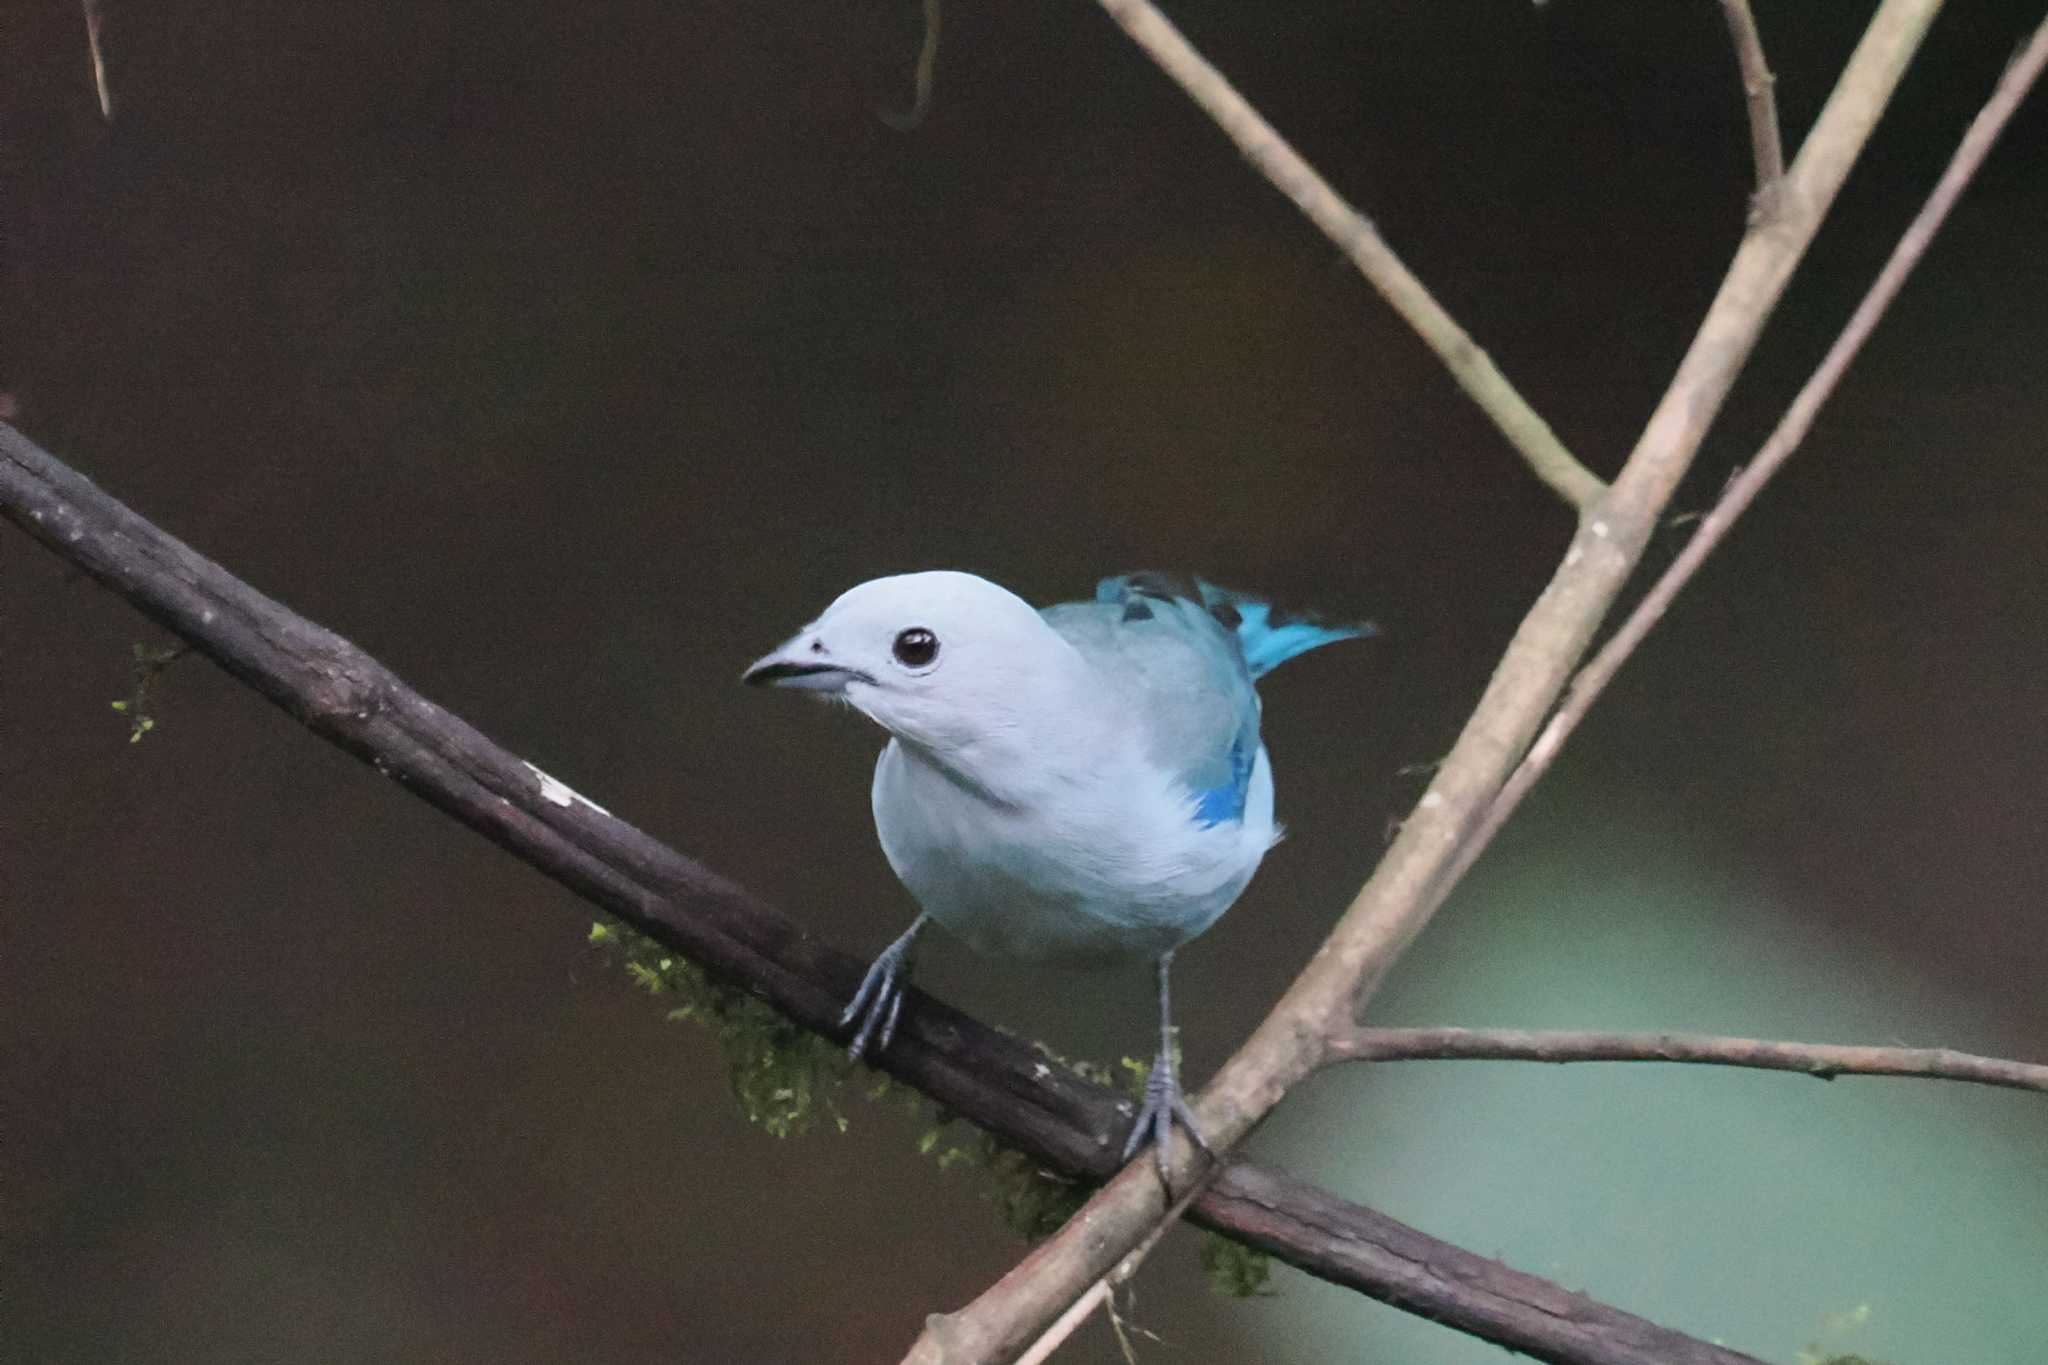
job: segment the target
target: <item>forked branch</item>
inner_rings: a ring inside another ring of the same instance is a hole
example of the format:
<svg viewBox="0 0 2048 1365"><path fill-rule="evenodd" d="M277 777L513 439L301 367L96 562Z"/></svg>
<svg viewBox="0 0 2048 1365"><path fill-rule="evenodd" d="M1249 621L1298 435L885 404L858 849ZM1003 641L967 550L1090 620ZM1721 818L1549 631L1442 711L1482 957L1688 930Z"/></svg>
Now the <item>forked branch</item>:
<svg viewBox="0 0 2048 1365"><path fill-rule="evenodd" d="M1397 959L1447 896L1494 799L1543 723L1644 546L1932 20L1941 0L1883 0L1791 168L1779 212L1746 235L1686 355L1612 488L1582 521L1552 579L1523 620L1470 720L1391 847L1304 972L1196 1102L1196 1112L1213 1145L1233 1145L1295 1085L1326 1060L1329 1039L1345 1034ZM1150 1231L1165 1209L1163 1193L1147 1165L1125 1169L1053 1238L965 1309L933 1318L909 1358L920 1363L1010 1360ZM1100 0L1110 11L1196 76L1214 69L1190 64L1185 42L1146 0ZM1217 78L1188 88L1232 133L1269 131L1235 96L1221 101ZM1177 1161L1193 1156L1182 1141Z"/></svg>
<svg viewBox="0 0 2048 1365"><path fill-rule="evenodd" d="M1461 875L1549 768L1563 744L1626 661L1739 518L1804 439L1819 412L1920 259L2005 126L2048 65L2048 20L2044 20L2004 71L1992 95L1972 123L1933 190L1841 332L1756 455L1733 478L1685 546L1619 628L1574 678L1563 700L1492 804L1474 835L1462 850L1452 876Z"/></svg>

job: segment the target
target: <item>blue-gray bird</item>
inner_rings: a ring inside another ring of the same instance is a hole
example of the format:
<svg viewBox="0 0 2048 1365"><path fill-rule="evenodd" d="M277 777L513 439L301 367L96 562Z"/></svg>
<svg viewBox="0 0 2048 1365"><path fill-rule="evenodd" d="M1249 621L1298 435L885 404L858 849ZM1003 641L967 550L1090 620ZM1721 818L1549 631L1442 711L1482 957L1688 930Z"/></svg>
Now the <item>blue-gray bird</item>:
<svg viewBox="0 0 2048 1365"><path fill-rule="evenodd" d="M853 1027L852 1056L887 1048L896 1028L916 938L934 920L984 954L1035 961L1074 962L1145 956L1156 963L1161 1042L1123 1159L1151 1135L1163 1174L1175 1119L1207 1150L1182 1096L1174 1063L1168 977L1175 949L1205 930L1238 898L1279 833L1255 681L1281 662L1327 643L1370 634L1373 628L1283 617L1267 603L1195 579L1147 573L1104 579L1093 600L1036 609L1002 587L966 572L932 571L875 579L845 592L817 619L745 672L744 681L812 691L850 704L890 733L872 780L872 808L884 854L923 912L873 963L841 1022Z"/></svg>

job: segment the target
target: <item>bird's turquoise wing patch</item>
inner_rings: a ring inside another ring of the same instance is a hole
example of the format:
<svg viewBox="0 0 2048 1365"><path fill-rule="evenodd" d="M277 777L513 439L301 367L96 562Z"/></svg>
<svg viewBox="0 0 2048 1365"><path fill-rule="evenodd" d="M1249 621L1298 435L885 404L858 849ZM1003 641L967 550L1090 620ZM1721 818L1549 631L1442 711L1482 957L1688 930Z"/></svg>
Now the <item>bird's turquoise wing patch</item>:
<svg viewBox="0 0 2048 1365"><path fill-rule="evenodd" d="M1126 620L1148 619L1154 612L1150 602L1186 602L1200 606L1234 637L1251 678L1256 679L1293 657L1330 643L1376 634L1376 627L1369 623L1332 624L1308 613L1282 613L1264 599L1219 586L1194 576L1148 571L1106 578L1097 585L1096 601L1122 605Z"/></svg>

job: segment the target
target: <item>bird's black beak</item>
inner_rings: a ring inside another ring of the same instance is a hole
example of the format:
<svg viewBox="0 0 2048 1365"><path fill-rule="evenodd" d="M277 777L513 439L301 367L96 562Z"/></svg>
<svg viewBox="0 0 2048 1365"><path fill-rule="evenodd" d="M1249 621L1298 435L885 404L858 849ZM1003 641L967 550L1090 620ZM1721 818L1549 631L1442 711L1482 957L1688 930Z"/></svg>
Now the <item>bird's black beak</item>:
<svg viewBox="0 0 2048 1365"><path fill-rule="evenodd" d="M871 681L865 673L831 662L829 655L807 647L799 649L799 642L793 642L755 662L742 675L743 683L753 686L772 686L832 693L841 692L852 681Z"/></svg>

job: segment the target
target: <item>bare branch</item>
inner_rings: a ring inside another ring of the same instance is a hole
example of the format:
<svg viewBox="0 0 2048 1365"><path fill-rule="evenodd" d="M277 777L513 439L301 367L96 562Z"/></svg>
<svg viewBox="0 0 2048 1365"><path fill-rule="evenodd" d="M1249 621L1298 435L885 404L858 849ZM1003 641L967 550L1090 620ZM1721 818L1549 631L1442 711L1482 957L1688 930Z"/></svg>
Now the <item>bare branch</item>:
<svg viewBox="0 0 2048 1365"><path fill-rule="evenodd" d="M1775 79L1768 67L1749 0L1720 0L1735 48L1744 88L1755 170L1755 187L1751 203L1751 222L1762 222L1774 211L1776 198L1784 172L1782 145L1774 93Z"/></svg>
<svg viewBox="0 0 2048 1365"><path fill-rule="evenodd" d="M1989 100L1973 121L1939 181L1840 334L1755 457L1734 478L1683 549L1617 631L1577 675L1559 707L1492 804L1456 868L1461 875L1551 765L1562 744L1716 546L1806 436L1819 411L1927 249L1943 221L2048 62L2048 21L2043 22L2002 75Z"/></svg>
<svg viewBox="0 0 2048 1365"><path fill-rule="evenodd" d="M826 1037L844 1038L837 1019L866 965L809 936L799 925L728 880L589 803L428 700L355 645L284 608L143 518L0 422L0 513L315 731L599 907ZM1568 1297L1555 1286L1486 1261L1277 1172L1233 1161L1189 1210L1193 1220L1339 1284L1394 1304L1415 1304L1415 1266L1475 1263L1486 1271L1435 1287L1419 1309L1450 1326L1544 1360L1583 1360L1584 1365L1756 1364L1588 1300L1570 1325L1534 1306L1544 1294ZM1059 1173L1099 1181L1112 1173L1129 1102L1047 1063L1034 1049L912 989L898 1035L878 1062L895 1076ZM1581 1358L1576 1335L1589 1321L1614 1342L1651 1342L1640 1350Z"/></svg>
<svg viewBox="0 0 2048 1365"><path fill-rule="evenodd" d="M1485 412L1540 479L1568 503L1584 512L1604 494L1606 486L1574 457L1539 414L1518 393L1489 357L1440 305L1361 213L1348 204L1188 41L1150 0L1099 0L1103 8L1190 97L1213 118L1251 164L1335 243L1440 359L1466 394Z"/></svg>
<svg viewBox="0 0 2048 1365"><path fill-rule="evenodd" d="M1552 1063L1589 1062L1659 1062L1703 1064L1799 1072L1826 1080L1847 1074L1930 1078L2048 1092L2048 1066L1963 1053L1949 1049L1817 1044L1702 1035L1450 1028L1361 1028L1331 1044L1332 1061L1461 1060L1516 1060Z"/></svg>
<svg viewBox="0 0 2048 1365"><path fill-rule="evenodd" d="M1884 0L1864 33L1790 172L1780 213L1745 237L1679 369L1607 497L1581 523L1550 583L1526 615L1465 729L1391 847L1325 943L1277 1005L1202 1093L1194 1107L1202 1127L1219 1151L1235 1143L1324 1058L1328 1038L1345 1032L1471 861L1464 851L1560 694L1598 624L1635 566L1656 523L1931 22L1942 0ZM974 1361L1006 1359L1034 1338L1144 1235L1165 1209L1162 1191L1146 1163L1136 1163L1099 1191L1063 1230L968 1307L930 1320L913 1358ZM1154 13L1149 6L1102 0L1106 7ZM1193 1156L1185 1140L1176 1144L1177 1162Z"/></svg>

